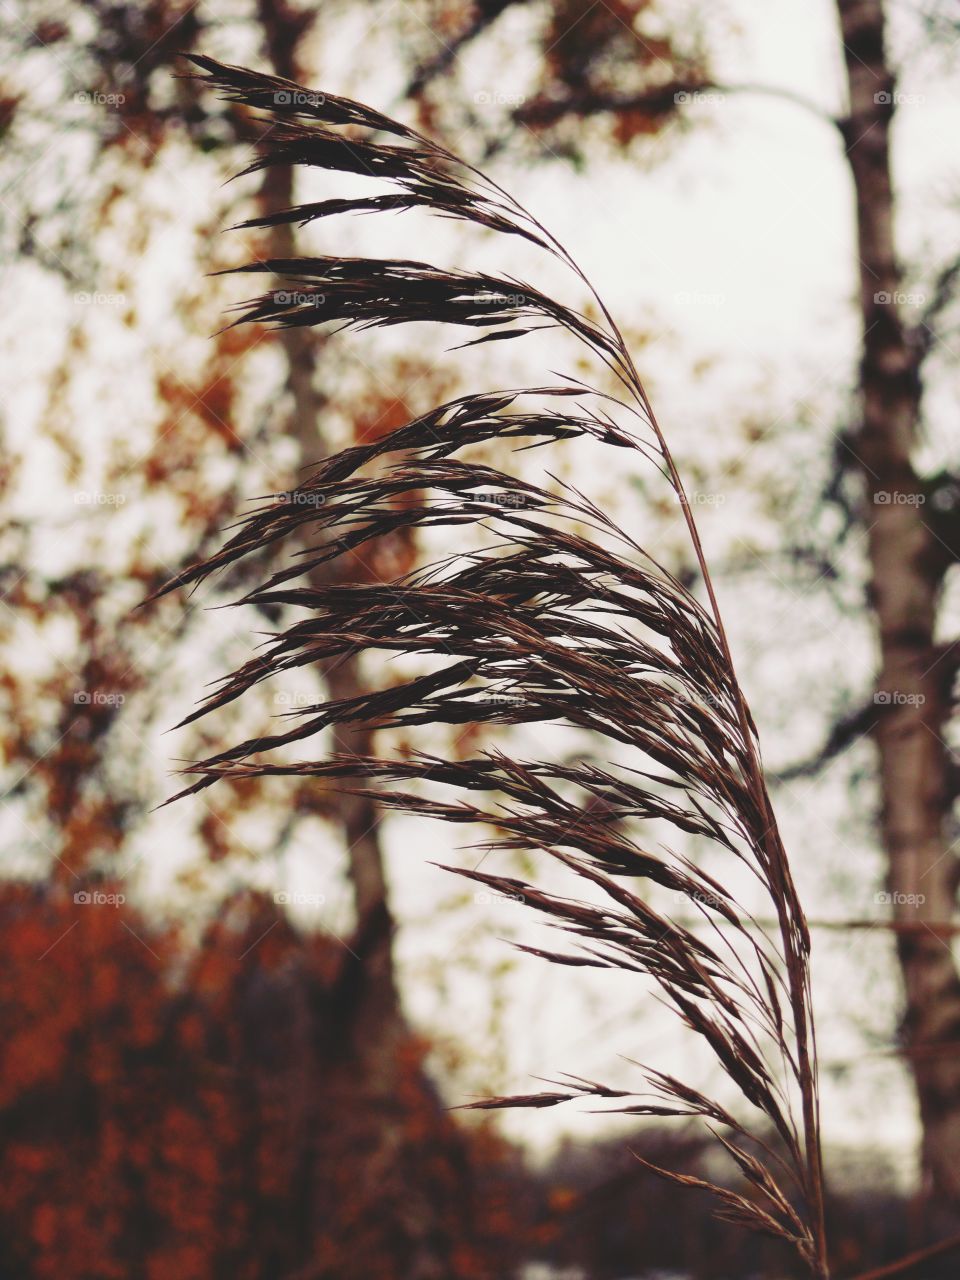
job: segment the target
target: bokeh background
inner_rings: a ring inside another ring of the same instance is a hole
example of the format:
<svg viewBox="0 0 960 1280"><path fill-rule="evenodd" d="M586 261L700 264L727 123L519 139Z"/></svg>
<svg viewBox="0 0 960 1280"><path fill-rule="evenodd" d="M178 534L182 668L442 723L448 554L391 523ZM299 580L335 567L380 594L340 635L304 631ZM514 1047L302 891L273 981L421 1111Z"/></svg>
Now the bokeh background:
<svg viewBox="0 0 960 1280"><path fill-rule="evenodd" d="M701 1172L713 1160L701 1133L563 1110L465 1117L449 1108L563 1071L603 1079L654 1053L669 1070L685 1064L683 1037L643 986L552 970L507 945L534 937L518 903L470 891L431 864L470 857L451 834L345 799L308 778L226 782L165 809L175 766L298 707L391 677L362 663L263 693L259 703L171 733L215 677L242 662L278 619L211 607L237 595L243 577L141 609L145 596L219 539L257 496L289 490L302 466L343 444L373 437L464 388L462 362L443 341L406 331L360 341L221 324L245 287L211 271L287 251L289 229L222 231L297 196L280 170L225 183L251 159L255 121L182 77L182 51L200 51L361 99L438 137L516 194L572 251L622 323L689 486L816 944L814 964L836 1273L848 1277L956 1231L960 1197L923 1154L932 1134L960 1159L960 985L954 963L956 872L952 711L960 475L957 417L960 8L946 0L721 0L415 0L55 2L2 0L0 211L4 262L0 621L3 768L0 996L5 1032L0 1057L0 1273L5 1277L441 1279L791 1276L789 1258L710 1219L707 1205L645 1173L631 1149ZM933 589L942 703L932 723L944 779L934 817L943 848L929 871L933 916L894 901L891 842L878 821L891 802L875 745L884 709L872 524L856 443L869 376L860 352L877 325L910 356L912 496L943 555ZM576 476L680 577L699 589L677 506L642 471ZM410 223L409 254L504 266L504 250L457 227ZM872 291L858 200L896 224L895 288ZM493 343L469 365L507 385L535 381L551 352ZM904 1005L905 939L925 929L942 978L920 1012ZM322 228L329 251L383 254L382 231L359 219ZM369 569L384 578L416 566L426 548L397 539ZM851 78L868 74L878 120L852 127ZM877 128L892 144L892 190L877 187ZM935 1069L917 1055L916 1018L936 1026ZM480 740L469 725L433 748L463 754ZM842 38L854 18L869 27L863 49ZM913 1274L955 1275L956 1253ZM509 249L505 268L523 272L523 249Z"/></svg>

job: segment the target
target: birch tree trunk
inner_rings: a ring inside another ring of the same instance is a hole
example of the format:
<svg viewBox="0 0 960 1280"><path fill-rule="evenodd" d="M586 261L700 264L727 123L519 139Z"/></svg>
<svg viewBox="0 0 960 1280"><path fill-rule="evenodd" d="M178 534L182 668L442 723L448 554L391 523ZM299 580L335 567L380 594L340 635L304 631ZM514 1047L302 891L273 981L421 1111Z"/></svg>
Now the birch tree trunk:
<svg viewBox="0 0 960 1280"><path fill-rule="evenodd" d="M922 391L918 355L898 304L905 286L896 255L889 139L897 105L895 78L886 58L884 0L837 0L851 110L843 129L855 189L863 334L860 420L854 448L864 482L865 519L871 572L870 605L875 617L880 663L876 692L883 840L888 862L888 886L906 997L903 1044L915 1082L923 1131L923 1161L926 1190L952 1212L960 1211L960 982L949 935L935 926L951 920L955 908L958 865L945 834L952 806L951 760L943 739L955 666L951 651L934 643L942 579L952 559L931 527L925 485L914 466Z"/></svg>

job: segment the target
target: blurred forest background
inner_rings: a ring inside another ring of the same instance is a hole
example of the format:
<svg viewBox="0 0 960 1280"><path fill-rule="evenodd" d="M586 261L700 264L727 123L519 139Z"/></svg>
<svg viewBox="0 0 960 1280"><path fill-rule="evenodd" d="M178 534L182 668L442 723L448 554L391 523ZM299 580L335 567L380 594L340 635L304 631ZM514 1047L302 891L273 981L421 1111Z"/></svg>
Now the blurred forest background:
<svg viewBox="0 0 960 1280"><path fill-rule="evenodd" d="M439 836L305 779L227 782L160 813L174 763L212 750L204 726L165 732L190 712L198 687L248 656L252 637L209 597L137 608L198 547L208 552L253 497L290 489L302 467L331 448L382 433L460 388L447 353L409 336L361 349L305 330L219 329L237 285L206 274L250 256L284 257L295 244L290 226L219 231L291 204L290 174L278 169L224 185L249 160L255 122L181 78L180 52L199 51L359 98L436 136L518 194L576 254L623 322L695 499L741 673L757 717L778 810L814 931L834 1264L847 1277L949 1236L960 1228L960 979L957 968L956 731L960 450L956 428L960 196L956 150L960 7L945 0L598 0L142 0L2 0L0 207L4 264L0 621L4 788L1 808L0 1276L398 1280L791 1276L789 1258L710 1219L706 1205L644 1172L630 1150L697 1172L708 1158L699 1133L526 1111L494 1123L448 1109L479 1095L527 1089L531 1074L590 1070L672 1033L644 992L547 970L502 943L518 929L516 904L455 890L427 859L451 854ZM613 510L639 523L664 564L695 585L676 511L629 474L601 478ZM322 692L307 679L263 697L261 726ZM385 675L347 662L325 679L326 695L343 698ZM399 537L374 577L415 566L422 549ZM922 1263L923 1277L956 1275L956 1253ZM436 750L471 751L479 730L467 725ZM325 233L364 244L362 219ZM430 231L455 255L461 230Z"/></svg>

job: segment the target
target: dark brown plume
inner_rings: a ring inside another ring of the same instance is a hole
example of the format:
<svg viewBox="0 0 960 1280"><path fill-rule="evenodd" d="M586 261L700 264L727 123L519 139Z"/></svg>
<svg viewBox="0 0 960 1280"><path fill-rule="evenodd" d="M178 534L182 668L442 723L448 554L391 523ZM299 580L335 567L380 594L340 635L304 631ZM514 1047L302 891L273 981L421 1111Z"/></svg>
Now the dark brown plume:
<svg viewBox="0 0 960 1280"><path fill-rule="evenodd" d="M543 326L564 330L615 378L617 397L570 378L546 385L461 396L373 441L320 461L300 488L258 507L218 552L166 585L173 591L307 529L310 548L239 601L300 611L298 620L267 641L257 658L225 678L192 719L295 667L328 668L350 654L417 655L419 672L381 689L299 710L273 735L239 743L189 767L194 792L226 776L297 775L337 780L401 811L494 829L483 848L536 851L559 862L590 888L581 901L487 870L457 871L487 889L521 899L573 941L569 952L524 948L558 964L627 969L652 979L683 1022L705 1042L748 1105L737 1115L670 1074L647 1069L642 1094L630 1095L575 1077L550 1092L473 1105L548 1107L576 1098L607 1100L631 1115L698 1117L714 1128L742 1177L742 1192L660 1170L680 1183L710 1187L724 1217L793 1243L815 1276L826 1277L815 1053L810 1003L807 930L765 787L753 723L737 680L689 502L622 335L582 272L551 234L489 179L415 131L353 101L197 56L208 81L233 101L264 112L269 123L252 169L289 163L381 179L390 189L373 197L322 200L244 224L303 223L343 213L393 213L418 208L522 239L568 269L591 296L587 315L513 278L436 267L426 262L345 257L302 257L251 263L240 271L278 274L285 283L242 306L241 322L364 328L428 320L481 331L481 340L516 337ZM539 484L462 457L486 442L564 449L577 438L661 471L678 500L707 589L703 604L584 495L558 481ZM561 725L590 733L591 750L558 761L527 760L490 749L462 761L426 754L291 761L279 750L346 721L382 728L468 723ZM348 558L391 533L448 529L450 555L395 581L354 583L341 576L321 591L303 583L309 567ZM779 924L775 939L757 929L727 887L745 872L760 882ZM662 847L663 823L698 849L696 859ZM686 925L662 912L663 890L680 896Z"/></svg>

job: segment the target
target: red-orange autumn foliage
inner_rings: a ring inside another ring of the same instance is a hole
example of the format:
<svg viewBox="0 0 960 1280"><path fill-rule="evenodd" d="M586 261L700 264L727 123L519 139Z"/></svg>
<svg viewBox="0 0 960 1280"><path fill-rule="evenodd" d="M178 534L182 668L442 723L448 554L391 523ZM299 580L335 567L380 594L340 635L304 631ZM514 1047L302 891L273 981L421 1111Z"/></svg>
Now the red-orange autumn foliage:
<svg viewBox="0 0 960 1280"><path fill-rule="evenodd" d="M516 1198L496 1171L503 1152L488 1135L468 1139L442 1110L422 1068L422 1048L411 1041L400 1050L399 1089L386 1104L359 1072L349 1041L355 978L342 945L324 936L300 936L268 899L246 894L231 900L191 952L173 930L154 927L127 904L106 900L123 889L105 883L88 889L105 900L76 903L72 892L10 883L0 891L0 1006L6 1031L0 1075L0 1119L8 1139L0 1155L0 1275L33 1280L109 1280L141 1276L148 1280L256 1280L295 1275L390 1280L405 1274L419 1246L417 1206L425 1197L444 1208L450 1236L443 1248L463 1280L505 1273L517 1229Z"/></svg>

